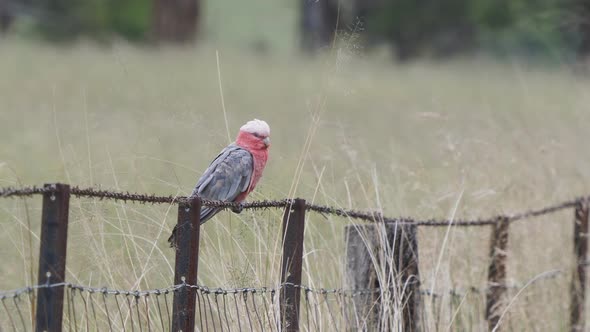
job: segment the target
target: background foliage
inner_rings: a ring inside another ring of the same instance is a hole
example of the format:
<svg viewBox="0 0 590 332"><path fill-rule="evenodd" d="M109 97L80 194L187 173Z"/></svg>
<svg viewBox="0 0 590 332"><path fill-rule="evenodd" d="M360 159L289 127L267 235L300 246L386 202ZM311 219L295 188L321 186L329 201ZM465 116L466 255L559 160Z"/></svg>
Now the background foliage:
<svg viewBox="0 0 590 332"><path fill-rule="evenodd" d="M103 39L118 35L130 40L138 41L145 40L149 33L152 4L150 1L138 0L86 0L82 1L72 0L54 0L50 1L40 0L34 0L30 5L38 13L35 18L35 28L42 36L51 40L61 40L75 38L83 35Z"/></svg>
<svg viewBox="0 0 590 332"><path fill-rule="evenodd" d="M336 7L340 6L341 23L338 28L345 33L360 33L367 45L387 44L392 46L398 57L402 59L426 55L443 57L483 50L488 53L499 55L511 54L540 55L553 57L570 56L576 51L580 39L578 23L584 15L583 1L569 0L496 0L377 0L365 1L343 0L326 0ZM122 38L136 42L150 42L152 26L153 2L142 0L29 0L19 4L20 12L33 19L30 26L36 34L53 41L71 40L83 36L105 41L115 38ZM204 31L199 34L200 38L217 40L225 38L229 42L266 49L271 48L281 49L286 45L297 45L296 23L301 7L298 2L258 0L245 3L223 0L201 2Z"/></svg>
<svg viewBox="0 0 590 332"><path fill-rule="evenodd" d="M575 30L574 21L567 21L568 14L573 15L567 2L554 0L533 1L529 0L456 0L438 1L392 0L385 1L384 10L369 11L367 21L369 36L380 36L397 46L398 56L403 57L411 56L417 53L432 52L444 56L482 48L495 53L504 53L508 51L529 54L548 54L557 48L568 51L575 50Z"/></svg>

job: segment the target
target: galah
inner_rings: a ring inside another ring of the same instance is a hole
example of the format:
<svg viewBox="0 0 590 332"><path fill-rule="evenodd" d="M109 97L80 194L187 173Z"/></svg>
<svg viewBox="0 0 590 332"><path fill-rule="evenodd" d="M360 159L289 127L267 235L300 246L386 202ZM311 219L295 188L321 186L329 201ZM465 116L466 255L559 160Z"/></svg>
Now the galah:
<svg viewBox="0 0 590 332"><path fill-rule="evenodd" d="M270 145L270 126L264 121L255 119L248 122L241 127L235 142L225 147L211 163L199 180L191 194L191 197L196 195L204 199L241 203L256 186L261 177L268 158L268 149ZM200 223L202 224L218 213L221 209L213 207L202 207L200 215ZM176 225L168 241L171 247L176 247L175 235L177 230ZM232 210L239 214L241 208Z"/></svg>

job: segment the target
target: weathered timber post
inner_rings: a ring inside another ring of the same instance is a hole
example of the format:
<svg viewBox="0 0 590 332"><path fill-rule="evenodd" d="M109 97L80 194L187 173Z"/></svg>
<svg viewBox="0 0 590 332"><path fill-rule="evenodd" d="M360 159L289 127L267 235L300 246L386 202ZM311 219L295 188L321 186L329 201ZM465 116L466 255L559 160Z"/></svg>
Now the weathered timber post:
<svg viewBox="0 0 590 332"><path fill-rule="evenodd" d="M281 267L281 281L282 287L280 293L280 308L282 331L299 331L299 314L301 289L297 286L301 285L303 248L304 236L305 218L306 202L302 199L295 199L292 204L285 208L283 220L283 243Z"/></svg>
<svg viewBox="0 0 590 332"><path fill-rule="evenodd" d="M403 312L403 331L421 331L421 320L420 309L421 305L420 294L420 284L418 260L417 226L411 225L405 225L398 229L398 233L401 228L401 234L395 237L394 242L394 256L398 263L396 269L401 275L401 284L403 287L402 303L404 303ZM395 249L399 254L395 255ZM394 224L388 227L394 227Z"/></svg>
<svg viewBox="0 0 590 332"><path fill-rule="evenodd" d="M345 283L346 287L354 290L358 290L379 288L379 283L377 279L377 269L371 255L376 256L379 250L377 249L378 237L376 233L375 225L353 225L345 227L346 254L346 266ZM379 304L378 298L379 294L368 292L370 293L358 294L353 297L353 310L348 313L352 315L348 320L352 326L349 326L348 329L356 328L362 331L376 329L377 319Z"/></svg>
<svg viewBox="0 0 590 332"><path fill-rule="evenodd" d="M494 224L491 237L490 246L490 263L488 271L488 284L486 294L486 309L485 316L488 323L488 330L493 331L499 323L503 311L506 304L506 271L509 222L508 218L501 218Z"/></svg>
<svg viewBox="0 0 590 332"><path fill-rule="evenodd" d="M51 190L43 194L41 234L38 279L39 284L60 283L65 281L66 252L70 193L69 185L57 183L55 184L45 184L44 187ZM38 291L36 317L36 331L48 331L53 332L62 330L64 286L40 288Z"/></svg>
<svg viewBox="0 0 590 332"><path fill-rule="evenodd" d="M382 293L389 294L383 297L389 302L385 303L381 293L373 292L363 292L354 296L354 309L348 321L356 326L349 327L364 330L387 330L397 325L403 331L421 331L420 320L420 301L417 232L417 227L413 225L401 225L393 223L381 224L356 225L346 226L345 233L347 250L346 255L347 262L345 275L347 288L362 290L382 288ZM394 322L394 311L402 309L401 321ZM392 314L386 315L382 314L384 309ZM393 275L395 280L389 279Z"/></svg>
<svg viewBox="0 0 590 332"><path fill-rule="evenodd" d="M180 203L178 209L178 216L176 236L176 245L175 274L174 281L175 285L184 284L193 285L197 284L198 261L199 251L200 221L201 201L199 197L192 197L188 203ZM174 292L173 306L172 331L194 332L195 324L195 316L196 288L183 287Z"/></svg>
<svg viewBox="0 0 590 332"><path fill-rule="evenodd" d="M589 216L589 207L588 202L578 204L575 209L574 232L574 250L576 266L575 272L572 277L571 290L570 321L571 331L585 331L585 311L586 269L586 260L588 248Z"/></svg>

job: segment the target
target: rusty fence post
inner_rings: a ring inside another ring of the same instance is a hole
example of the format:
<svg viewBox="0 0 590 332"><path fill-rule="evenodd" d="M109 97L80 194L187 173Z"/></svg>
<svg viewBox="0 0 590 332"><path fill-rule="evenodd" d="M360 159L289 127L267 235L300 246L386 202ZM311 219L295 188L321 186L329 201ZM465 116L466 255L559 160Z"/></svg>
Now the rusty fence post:
<svg viewBox="0 0 590 332"><path fill-rule="evenodd" d="M201 201L199 197L192 197L188 203L180 203L178 209L178 216L176 238L175 274L174 281L175 285L183 284L194 285L198 284L197 283L200 225ZM172 331L193 332L195 327L195 308L197 291L195 288L181 287L174 293L173 304Z"/></svg>
<svg viewBox="0 0 590 332"><path fill-rule="evenodd" d="M301 285L303 248L304 238L305 217L306 203L304 199L295 199L292 204L285 208L283 220L283 232L282 230L283 242L281 268L281 282L282 286L280 294L280 308L282 331L299 331L299 314L301 289L297 286Z"/></svg>
<svg viewBox="0 0 590 332"><path fill-rule="evenodd" d="M354 225L346 226L345 230L346 248L346 263L345 284L347 288L361 290L387 288L381 292L368 292L357 294L354 298L354 308L346 313L351 316L346 320L352 325L349 329L368 331L377 330L387 330L393 326L398 326L403 331L421 331L421 319L420 310L421 304L418 261L417 227L413 225L401 225L393 223L381 224ZM381 313L386 312L392 313L397 310L403 310L400 322L393 321L393 315ZM402 303L402 308L396 307L396 303ZM389 295L382 298L382 293Z"/></svg>
<svg viewBox="0 0 590 332"><path fill-rule="evenodd" d="M588 248L589 214L589 207L588 202L583 202L576 206L575 212L574 229L574 250L576 266L575 271L572 277L571 288L570 323L571 331L585 331L585 293L586 287L585 283L586 279L586 260Z"/></svg>
<svg viewBox="0 0 590 332"><path fill-rule="evenodd" d="M65 274L69 207L70 193L70 185L58 183L54 184L45 184L44 187L53 189L43 194L40 248L38 279L38 284L52 284L65 282ZM42 288L38 289L36 316L36 331L62 331L64 286Z"/></svg>
<svg viewBox="0 0 590 332"><path fill-rule="evenodd" d="M500 322L500 318L506 304L507 249L509 230L509 219L500 217L493 227L490 244L490 263L488 271L488 284L486 294L486 309L485 316L488 323L488 329L492 332Z"/></svg>

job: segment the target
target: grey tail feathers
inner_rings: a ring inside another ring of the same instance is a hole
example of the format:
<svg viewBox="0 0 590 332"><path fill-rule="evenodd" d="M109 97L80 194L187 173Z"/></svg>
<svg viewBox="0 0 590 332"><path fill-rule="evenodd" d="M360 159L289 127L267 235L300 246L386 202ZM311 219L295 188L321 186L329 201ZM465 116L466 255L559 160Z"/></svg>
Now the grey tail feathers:
<svg viewBox="0 0 590 332"><path fill-rule="evenodd" d="M172 248L177 249L176 236L177 229L177 225L175 225L170 236L167 241L168 241L170 248Z"/></svg>
<svg viewBox="0 0 590 332"><path fill-rule="evenodd" d="M222 211L218 208L214 208L208 207L203 209L202 208L200 218L201 216L200 225L201 225L211 218L220 211ZM176 234L178 230L178 229L177 225L175 225L170 236L167 241L168 241L170 248L172 248L177 249Z"/></svg>

